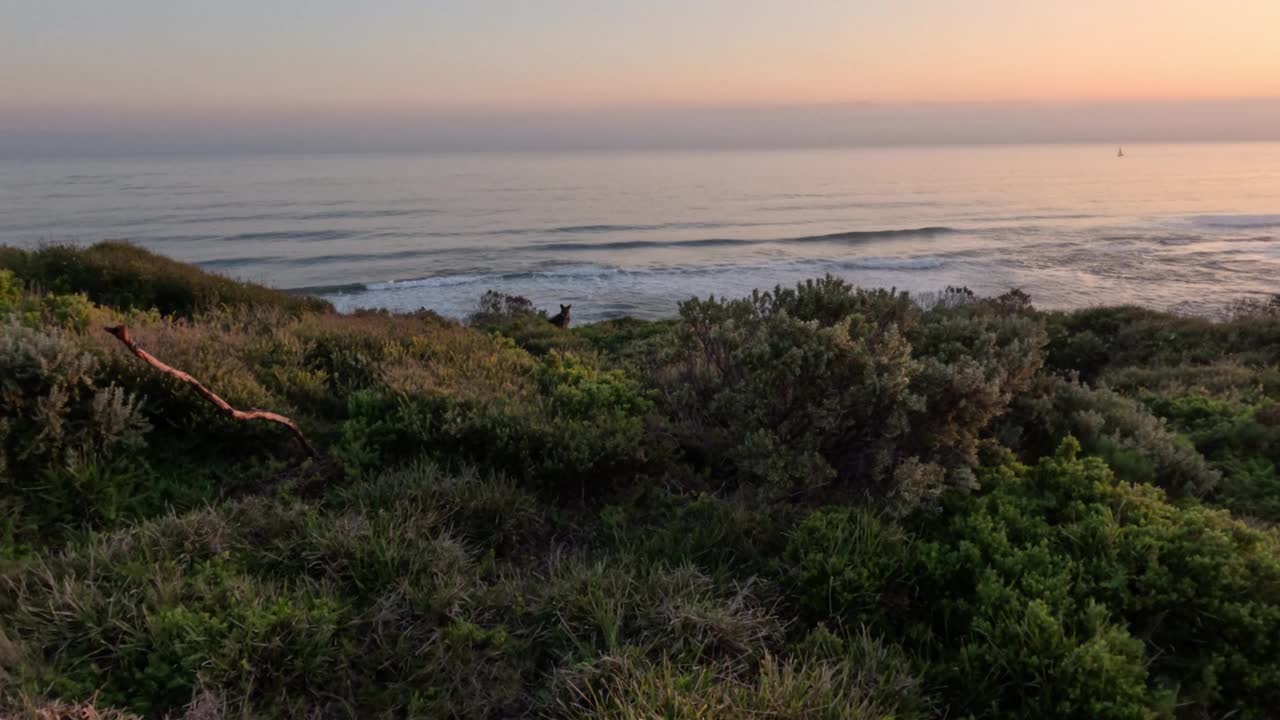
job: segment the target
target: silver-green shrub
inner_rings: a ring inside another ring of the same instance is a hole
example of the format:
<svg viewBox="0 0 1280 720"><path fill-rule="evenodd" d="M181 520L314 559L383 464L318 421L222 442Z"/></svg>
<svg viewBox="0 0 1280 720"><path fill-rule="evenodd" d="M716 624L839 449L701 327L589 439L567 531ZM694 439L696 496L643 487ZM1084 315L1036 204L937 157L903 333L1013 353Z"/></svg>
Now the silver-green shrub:
<svg viewBox="0 0 1280 720"><path fill-rule="evenodd" d="M1037 323L1023 314L981 304L924 313L902 292L857 290L841 280L829 277L736 300L691 300L680 305L681 331L662 371L657 374L676 437L690 456L705 463L713 472L782 496L812 493L890 498L900 507L916 506L949 485L972 484L980 435L1042 364L1044 333Z"/></svg>
<svg viewBox="0 0 1280 720"><path fill-rule="evenodd" d="M9 429L5 437L6 455L19 462L33 459L52 460L72 466L90 461L107 459L119 452L142 446L149 426L142 414L139 399L116 386L99 387L95 383L96 357L80 348L73 336L57 328L32 329L10 320L0 335L0 413Z"/></svg>
<svg viewBox="0 0 1280 720"><path fill-rule="evenodd" d="M29 328L12 317L0 327L0 517L0 534L19 540L40 527L92 525L118 517L132 495L146 464L129 457L130 452L143 446L149 425L142 413L140 399L114 385L102 386L95 383L96 358L79 347L75 335L55 327Z"/></svg>

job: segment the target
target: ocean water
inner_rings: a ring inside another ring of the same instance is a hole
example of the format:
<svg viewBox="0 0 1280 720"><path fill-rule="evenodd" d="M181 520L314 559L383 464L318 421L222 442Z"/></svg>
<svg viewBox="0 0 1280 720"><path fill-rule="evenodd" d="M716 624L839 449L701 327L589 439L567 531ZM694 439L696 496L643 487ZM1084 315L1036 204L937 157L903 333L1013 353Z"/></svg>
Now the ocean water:
<svg viewBox="0 0 1280 720"><path fill-rule="evenodd" d="M680 300L693 296L738 295L831 272L861 285L928 291L961 284L985 294L1020 286L1043 308L1129 303L1189 313L1214 314L1239 298L1280 291L1280 144L1129 145L1120 159L1114 146L1086 145L837 149L800 151L630 152L313 155L0 161L0 244L21 246L123 239L230 276L324 295L343 311L364 307L409 310L424 307L461 318L488 288L526 296L544 307L573 303L575 322L622 315L671 316Z"/></svg>

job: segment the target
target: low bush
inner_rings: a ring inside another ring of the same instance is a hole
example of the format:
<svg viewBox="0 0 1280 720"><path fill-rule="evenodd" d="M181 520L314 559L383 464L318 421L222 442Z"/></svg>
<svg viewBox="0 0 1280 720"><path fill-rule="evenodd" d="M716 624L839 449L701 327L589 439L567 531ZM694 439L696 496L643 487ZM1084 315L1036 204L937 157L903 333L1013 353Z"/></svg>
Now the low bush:
<svg viewBox="0 0 1280 720"><path fill-rule="evenodd" d="M1222 322L1192 317L1181 317L1135 307L1109 307L1046 314L1050 340L1045 366L1063 373L1075 373L1090 383L1107 370L1138 366L1194 366L1228 362L1252 366L1273 366L1280 362L1280 318L1273 315L1246 316Z"/></svg>
<svg viewBox="0 0 1280 720"><path fill-rule="evenodd" d="M63 528L86 528L112 521L124 514L145 469L129 464L133 452L144 446L149 426L140 410L140 400L116 385L97 386L97 358L83 351L67 332L57 328L32 329L19 324L11 317L0 329L0 491L0 533L10 544L31 542L41 533Z"/></svg>
<svg viewBox="0 0 1280 720"><path fill-rule="evenodd" d="M677 437L692 460L783 497L819 492L850 497L891 498L900 507L914 507L949 485L970 485L980 434L1039 366L1041 338L1033 322L1022 317L980 313L922 315L905 295L855 290L839 279L829 278L736 301L694 300L681 304L682 327L667 366L659 372L663 403Z"/></svg>
<svg viewBox="0 0 1280 720"><path fill-rule="evenodd" d="M1076 717L1084 710L1091 717L1148 717L1176 713L1182 717L1222 716L1267 717L1280 700L1280 660L1275 639L1280 636L1280 548L1274 535L1252 530L1220 511L1170 504L1161 489L1119 481L1101 460L1078 458L1079 444L1069 438L1056 454L1029 468L1008 463L983 471L981 495L950 495L943 522L923 521L916 531L914 579L921 621L906 632L941 655L931 667L935 681L945 684L957 710L993 717Z"/></svg>
<svg viewBox="0 0 1280 720"><path fill-rule="evenodd" d="M600 492L654 462L659 448L645 438L646 416L653 405L637 382L620 370L604 370L573 355L551 352L535 366L532 379L534 391L526 396L469 400L435 394L391 395L384 393L358 393L351 396L347 419L341 426L342 435L333 452L350 472L359 475L392 461L427 451L459 458L511 474L554 493L572 496Z"/></svg>
<svg viewBox="0 0 1280 720"><path fill-rule="evenodd" d="M1252 367L1228 362L1203 366L1147 367L1128 367L1108 371L1103 380L1107 387L1127 396L1170 395L1206 395L1233 402L1250 402L1259 397L1274 397L1280 394L1280 366Z"/></svg>
<svg viewBox="0 0 1280 720"><path fill-rule="evenodd" d="M0 318L12 317L28 327L55 326L81 333L87 329L94 305L82 294L34 294L24 293L24 284L10 270L0 269Z"/></svg>
<svg viewBox="0 0 1280 720"><path fill-rule="evenodd" d="M164 257L127 243L110 241L83 248L67 246L51 246L31 251L10 250L0 255L0 267L13 272L25 282L55 293L82 293L95 302L122 310L155 308L163 314L190 317L202 312L222 308L272 308L291 313L330 311L328 302L313 298L291 295L261 286L228 279Z"/></svg>
<svg viewBox="0 0 1280 720"><path fill-rule="evenodd" d="M1153 413L1165 419L1192 442L1196 448L1223 477L1211 499L1238 514L1275 522L1280 521L1280 422L1280 403L1255 396L1251 402L1223 400L1206 395L1158 395L1145 393L1140 396Z"/></svg>
<svg viewBox="0 0 1280 720"><path fill-rule="evenodd" d="M672 335L677 325L673 320L642 320L626 317L573 327L570 332L588 347L616 363L627 365L643 364L648 362L659 348L670 344Z"/></svg>
<svg viewBox="0 0 1280 720"><path fill-rule="evenodd" d="M530 300L521 296L510 295L490 290L484 293L478 301L475 309L467 320L474 326L480 326L508 321L514 318L522 316L534 316L546 319L546 312L537 309Z"/></svg>
<svg viewBox="0 0 1280 720"><path fill-rule="evenodd" d="M1196 449L1190 440L1173 432L1142 403L1104 388L1097 389L1057 377L1039 379L1030 390L1017 398L997 433L1004 442L1032 459L1047 454L1069 434L1078 439L1088 453L1103 457L1119 476L1127 480L1158 485L1177 495L1204 497L1212 493L1222 477Z"/></svg>

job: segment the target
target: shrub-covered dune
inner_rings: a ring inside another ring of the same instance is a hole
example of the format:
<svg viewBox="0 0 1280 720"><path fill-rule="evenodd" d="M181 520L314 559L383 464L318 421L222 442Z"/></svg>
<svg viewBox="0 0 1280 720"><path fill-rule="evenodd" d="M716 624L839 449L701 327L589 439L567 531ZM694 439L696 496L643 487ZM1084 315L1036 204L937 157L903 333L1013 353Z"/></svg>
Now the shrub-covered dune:
<svg viewBox="0 0 1280 720"><path fill-rule="evenodd" d="M618 320L562 330L522 299L486 294L466 324L422 312L336 314L324 303L203 273L132 246L110 243L84 249L0 250L0 717L375 718L1271 718L1280 701L1280 311L1262 302L1218 323L1124 307L1041 313L1017 290L993 299L954 289L923 297L854 288L832 277L736 299L687 300L673 321ZM192 375L235 407L269 409L294 419L318 451L308 456L280 426L231 419L186 386L144 364L102 328L122 324L148 353Z"/></svg>

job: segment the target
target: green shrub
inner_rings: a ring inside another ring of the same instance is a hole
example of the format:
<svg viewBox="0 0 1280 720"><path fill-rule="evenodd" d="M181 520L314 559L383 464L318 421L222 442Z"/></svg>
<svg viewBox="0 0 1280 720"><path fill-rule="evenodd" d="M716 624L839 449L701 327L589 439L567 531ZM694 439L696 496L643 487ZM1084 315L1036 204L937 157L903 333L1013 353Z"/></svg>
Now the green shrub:
<svg viewBox="0 0 1280 720"><path fill-rule="evenodd" d="M1212 500L1215 505L1226 508L1239 517L1256 518L1273 524L1280 523L1280 466L1276 461L1257 457L1242 460L1232 457L1220 462L1223 477Z"/></svg>
<svg viewBox="0 0 1280 720"><path fill-rule="evenodd" d="M382 358L382 347L374 338L352 333L335 333L316 335L309 339L301 359L305 368L324 378L330 392L336 397L345 397L354 392L374 387L378 380L377 364Z"/></svg>
<svg viewBox="0 0 1280 720"><path fill-rule="evenodd" d="M1189 440L1172 432L1141 403L1104 388L1094 389L1073 381L1052 377L1041 379L1027 392L1016 399L1009 414L1001 423L999 434L1005 442L1022 451L1026 457L1035 458L1048 453L1067 435L1076 436L1088 453L1102 456L1120 477L1130 481L1155 484L1177 495L1206 496L1212 492L1220 480L1220 473L1210 466Z"/></svg>
<svg viewBox="0 0 1280 720"><path fill-rule="evenodd" d="M546 313L537 309L530 300L521 296L510 295L491 290L487 290L480 298L475 309L467 320L473 325L483 325L505 321L518 316L539 316L545 318Z"/></svg>
<svg viewBox="0 0 1280 720"><path fill-rule="evenodd" d="M40 330L28 328L9 322L0 336L0 375L3 391L3 409L7 427L6 454L11 466L35 460L52 459L57 463L71 465L94 457L109 456L113 451L139 446L146 427L138 416L138 401L116 387L95 388L96 357L82 350L74 340L58 329Z"/></svg>
<svg viewBox="0 0 1280 720"><path fill-rule="evenodd" d="M1172 426L1185 435L1224 478L1210 497L1212 501L1237 513L1274 522L1280 519L1280 478L1277 474L1280 463L1280 418L1275 417L1280 404L1261 400L1259 395L1244 401L1219 399L1206 395L1162 395L1143 393L1141 397L1154 413L1169 421Z"/></svg>
<svg viewBox="0 0 1280 720"><path fill-rule="evenodd" d="M609 488L617 479L631 476L652 461L645 435L645 418L652 404L638 383L620 370L603 370L572 355L553 352L544 357L535 372L537 394L524 398L460 400L441 395L403 395L396 397L380 393L355 393L349 401L348 418L341 426L342 437L332 452L351 473L361 474L388 462L417 456L425 450L466 460L508 473L556 493L579 495Z"/></svg>
<svg viewBox="0 0 1280 720"><path fill-rule="evenodd" d="M1091 382L1106 370L1137 366L1205 365L1227 361L1250 366L1274 365L1280 361L1280 318L1273 316L1246 317L1224 322L1192 317L1182 317L1135 307L1103 307L1046 315L1050 338L1046 366L1065 373L1078 372L1082 379Z"/></svg>
<svg viewBox="0 0 1280 720"><path fill-rule="evenodd" d="M62 527L93 527L116 519L122 514L146 468L132 459L132 454L144 446L149 426L142 415L140 400L117 387L96 385L97 360L62 329L30 329L10 319L0 333L0 490L0 534L11 541L32 542L41 531Z"/></svg>
<svg viewBox="0 0 1280 720"><path fill-rule="evenodd" d="M537 368L537 382L546 400L546 409L552 415L566 420L592 417L602 420L608 418L620 420L637 417L648 411L652 405L637 381L621 370L605 370L575 355L552 351Z"/></svg>
<svg viewBox="0 0 1280 720"><path fill-rule="evenodd" d="M48 319L49 324L69 329L78 332L85 332L88 328L93 305L84 294L53 294L42 297L38 312L41 316Z"/></svg>
<svg viewBox="0 0 1280 720"><path fill-rule="evenodd" d="M669 344L677 323L672 320L647 320L625 317L573 327L570 333L582 341L585 345L615 362L630 364L645 362L654 354L656 348Z"/></svg>
<svg viewBox="0 0 1280 720"><path fill-rule="evenodd" d="M23 298L23 284L11 270L0 268L0 316L17 311Z"/></svg>
<svg viewBox="0 0 1280 720"><path fill-rule="evenodd" d="M1111 358L1108 343L1093 331L1086 329L1072 332L1060 323L1052 323L1048 325L1049 340L1048 351L1046 355L1046 367L1065 375L1073 375L1082 381L1091 383L1097 380L1107 368Z"/></svg>
<svg viewBox="0 0 1280 720"><path fill-rule="evenodd" d="M682 324L671 368L662 374L667 413L676 419L676 436L692 458L710 465L715 472L730 472L745 483L767 487L780 496L809 491L837 480L870 484L864 490L886 492L895 459L893 451L900 436L909 430L908 413L923 404L908 388L916 368L907 343L892 323L880 331L863 316L845 316L828 326L788 314L784 305L795 305L812 314L824 314L815 306L822 296L835 292L825 285L805 286L794 296L783 290L785 304L766 292L741 301L691 300L680 305ZM850 293L838 293L827 316L838 316L845 306L860 302ZM836 448L859 447L861 451L847 458L836 457Z"/></svg>
<svg viewBox="0 0 1280 720"><path fill-rule="evenodd" d="M56 293L82 293L94 302L122 310L155 308L164 314L191 317L199 313L224 307L239 308L273 308L293 314L310 311L319 312L332 310L328 303L319 299L290 295L261 286L240 282L208 273L124 242L103 242L86 248L51 246L32 251L13 251L0 255L0 264L28 283Z"/></svg>
<svg viewBox="0 0 1280 720"><path fill-rule="evenodd" d="M980 496L950 496L942 522L930 519L920 524L914 573L920 597L936 600L914 607L919 619L909 634L942 654L931 669L959 710L986 716L1076 717L1085 707L1089 716L1143 717L1169 714L1176 703L1180 717L1222 716L1266 717L1280 700L1280 660L1275 643L1280 634L1280 555L1275 536L1253 531L1224 514L1197 506L1175 507L1157 488L1120 482L1099 459L1077 459L1078 444L1069 438L1056 455L1030 468L1006 464L985 472Z"/></svg>
<svg viewBox="0 0 1280 720"><path fill-rule="evenodd" d="M674 431L690 458L748 484L765 487L782 496L822 491L893 499L902 507L913 507L949 484L970 485L979 435L1039 365L1040 335L1031 321L985 313L955 315L934 313L925 319L905 295L855 290L839 279L829 278L736 301L692 300L681 305L682 328L669 364L659 374L666 412L674 419ZM927 352L914 353L908 338L915 338Z"/></svg>
<svg viewBox="0 0 1280 720"><path fill-rule="evenodd" d="M1280 393L1280 366L1256 367L1228 363L1201 366L1149 367L1131 367L1109 370L1103 380L1109 388L1129 396L1160 395L1205 395L1236 402L1250 402L1259 397L1273 397Z"/></svg>
<svg viewBox="0 0 1280 720"><path fill-rule="evenodd" d="M87 329L94 306L83 294L42 294L30 295L24 294L22 281L10 270L0 269L0 320L13 315L28 327L37 327L43 324L56 326L82 333Z"/></svg>

